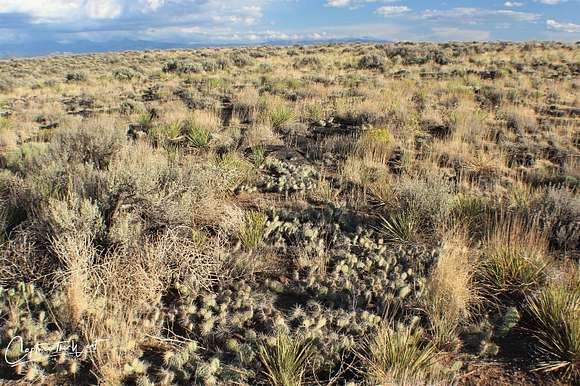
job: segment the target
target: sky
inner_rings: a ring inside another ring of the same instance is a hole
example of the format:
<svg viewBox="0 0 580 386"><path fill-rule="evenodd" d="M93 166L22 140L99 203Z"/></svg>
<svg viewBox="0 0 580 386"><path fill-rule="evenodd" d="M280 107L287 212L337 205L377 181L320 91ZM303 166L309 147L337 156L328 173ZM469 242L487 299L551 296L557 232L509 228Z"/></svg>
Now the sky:
<svg viewBox="0 0 580 386"><path fill-rule="evenodd" d="M0 56L28 56L59 52L82 52L152 48L333 41L344 41L360 39L380 41L512 41L537 40L580 41L580 0L518 0L512 1L490 0L465 1L397 0L0 0Z"/></svg>

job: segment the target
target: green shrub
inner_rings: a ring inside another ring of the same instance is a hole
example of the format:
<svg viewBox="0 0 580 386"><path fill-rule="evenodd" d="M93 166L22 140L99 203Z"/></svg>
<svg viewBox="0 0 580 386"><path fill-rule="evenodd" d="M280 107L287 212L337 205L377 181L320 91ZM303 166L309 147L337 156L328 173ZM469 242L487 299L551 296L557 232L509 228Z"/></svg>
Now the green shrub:
<svg viewBox="0 0 580 386"><path fill-rule="evenodd" d="M235 66L240 67L244 67L249 66L255 63L255 61L252 57L245 53L241 52L237 52L231 55L231 60Z"/></svg>
<svg viewBox="0 0 580 386"><path fill-rule="evenodd" d="M321 65L322 61L318 56L314 56L310 55L309 56L305 56L296 62L295 67L301 67L312 66L317 67Z"/></svg>
<svg viewBox="0 0 580 386"><path fill-rule="evenodd" d="M133 69L127 68L119 68L114 70L112 74L114 78L120 81L127 81L137 77L138 74Z"/></svg>
<svg viewBox="0 0 580 386"><path fill-rule="evenodd" d="M442 223L447 219L449 211L449 206L452 199L450 183L442 177L438 175L429 175L424 178L405 178L401 179L396 187L396 194L399 198L399 204L401 210L414 216L419 226L427 230L433 230L437 225Z"/></svg>
<svg viewBox="0 0 580 386"><path fill-rule="evenodd" d="M30 142L24 144L21 146L10 150L6 153L5 158L6 167L13 171L21 171L26 168L34 165L38 162L40 162L42 156L48 153L50 148L49 144L42 142Z"/></svg>
<svg viewBox="0 0 580 386"><path fill-rule="evenodd" d="M358 66L359 69L378 69L383 70L385 63L385 59L383 56L376 54L368 54L363 56L359 59Z"/></svg>
<svg viewBox="0 0 580 386"><path fill-rule="evenodd" d="M65 80L68 82L83 82L87 80L88 79L87 75L83 72L70 72L72 73L67 73L65 76Z"/></svg>
<svg viewBox="0 0 580 386"><path fill-rule="evenodd" d="M13 81L8 78L8 77L3 76L1 77L0 78L0 93L7 93L13 90L15 85Z"/></svg>

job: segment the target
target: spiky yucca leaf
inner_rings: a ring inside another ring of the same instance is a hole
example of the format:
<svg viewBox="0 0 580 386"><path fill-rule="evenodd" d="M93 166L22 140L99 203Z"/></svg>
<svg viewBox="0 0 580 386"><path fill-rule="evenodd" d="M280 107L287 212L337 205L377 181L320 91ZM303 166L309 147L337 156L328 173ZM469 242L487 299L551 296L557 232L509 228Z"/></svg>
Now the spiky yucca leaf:
<svg viewBox="0 0 580 386"><path fill-rule="evenodd" d="M303 384L305 372L309 361L313 354L313 350L312 343L308 340L292 338L285 334L279 333L276 337L273 346L269 346L264 344L260 347L259 356L262 363L265 369L265 373L272 386L299 386Z"/></svg>
<svg viewBox="0 0 580 386"><path fill-rule="evenodd" d="M413 241L416 236L416 229L417 223L415 219L412 215L403 213L389 215L387 218L380 216L381 221L381 225L380 229L382 233L387 239L388 241L395 242L406 242Z"/></svg>
<svg viewBox="0 0 580 386"><path fill-rule="evenodd" d="M542 283L545 277L545 272L546 264L540 257L519 248L514 248L506 246L495 250L485 258L478 268L477 278L482 285L482 288L486 295L493 299L504 298L517 300L520 299Z"/></svg>
<svg viewBox="0 0 580 386"><path fill-rule="evenodd" d="M282 127L286 124L291 123L295 119L295 115L293 111L289 108L285 106L281 105L276 107L275 107L269 112L269 116L271 124L274 129L278 129Z"/></svg>
<svg viewBox="0 0 580 386"><path fill-rule="evenodd" d="M206 129L202 127L196 125L192 125L187 132L186 137L192 147L199 148L207 148L212 137L211 133Z"/></svg>
<svg viewBox="0 0 580 386"><path fill-rule="evenodd" d="M559 372L564 377L571 379L580 377L580 281L572 285L554 283L550 284L536 295L528 298L527 305L527 311L532 318L532 332L537 342L539 351L544 359L539 363L538 370L549 372Z"/></svg>

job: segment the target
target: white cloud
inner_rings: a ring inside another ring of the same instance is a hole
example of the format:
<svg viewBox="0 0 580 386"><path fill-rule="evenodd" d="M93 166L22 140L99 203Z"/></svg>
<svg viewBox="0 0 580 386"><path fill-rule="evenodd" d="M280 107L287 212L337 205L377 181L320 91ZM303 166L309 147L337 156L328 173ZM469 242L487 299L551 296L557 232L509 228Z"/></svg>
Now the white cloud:
<svg viewBox="0 0 580 386"><path fill-rule="evenodd" d="M351 9L355 9L360 7L365 4L376 3L393 3L399 0L326 0L326 6L331 7L340 8L347 7Z"/></svg>
<svg viewBox="0 0 580 386"><path fill-rule="evenodd" d="M569 23L562 23L555 20L549 19L551 20L547 20L546 24L548 29L555 31L571 33L580 33L580 26L579 24Z"/></svg>
<svg viewBox="0 0 580 386"><path fill-rule="evenodd" d="M376 10L376 13L386 17L390 16L399 15L412 11L409 7L405 6L382 6Z"/></svg>
<svg viewBox="0 0 580 386"><path fill-rule="evenodd" d="M459 19L468 22L472 22L484 19L492 19L505 18L520 21L534 21L539 19L540 15L535 13L521 12L510 10L492 10L476 8L459 7L447 10L432 10L428 9L422 12L421 18L426 19Z"/></svg>
<svg viewBox="0 0 580 386"><path fill-rule="evenodd" d="M504 6L509 8L522 7L524 4L520 2L514 1L506 1L504 4Z"/></svg>
<svg viewBox="0 0 580 386"><path fill-rule="evenodd" d="M556 5L568 1L566 0L534 0L537 2L542 3L540 4L551 5Z"/></svg>
<svg viewBox="0 0 580 386"><path fill-rule="evenodd" d="M173 20L200 15L223 16L237 15L242 18L249 17L256 19L262 17L261 5L271 0L143 0L0 0L0 13L22 13L28 15L37 23L57 23L78 21L82 23L87 19L98 20L127 18L153 12L161 12L165 16L173 16ZM161 18L158 22L164 22Z"/></svg>
<svg viewBox="0 0 580 386"><path fill-rule="evenodd" d="M146 2L149 8L154 11L156 10L165 4L166 0L146 0Z"/></svg>
<svg viewBox="0 0 580 386"><path fill-rule="evenodd" d="M113 19L119 17L122 11L122 6L113 0L89 0L86 4L86 13L89 18L96 19Z"/></svg>
<svg viewBox="0 0 580 386"><path fill-rule="evenodd" d="M39 22L56 22L72 20L81 20L85 18L94 19L115 19L120 17L125 14L135 12L145 12L154 11L165 5L166 0L74 0L0 0L0 13L22 13L27 14L35 20Z"/></svg>

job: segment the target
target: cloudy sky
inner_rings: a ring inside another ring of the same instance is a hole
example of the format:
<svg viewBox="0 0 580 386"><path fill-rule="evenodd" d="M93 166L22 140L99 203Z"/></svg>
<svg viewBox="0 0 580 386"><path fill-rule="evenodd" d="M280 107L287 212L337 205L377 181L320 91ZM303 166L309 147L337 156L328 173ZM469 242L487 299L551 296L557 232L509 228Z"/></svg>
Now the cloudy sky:
<svg viewBox="0 0 580 386"><path fill-rule="evenodd" d="M510 1L488 0L467 1L395 0L0 0L0 55L32 55L60 51L80 52L107 49L125 49L150 47L230 45L355 39L431 41L470 40L527 40L532 39L574 41L580 40L580 0L520 0Z"/></svg>

